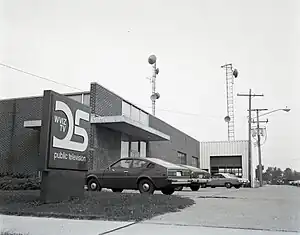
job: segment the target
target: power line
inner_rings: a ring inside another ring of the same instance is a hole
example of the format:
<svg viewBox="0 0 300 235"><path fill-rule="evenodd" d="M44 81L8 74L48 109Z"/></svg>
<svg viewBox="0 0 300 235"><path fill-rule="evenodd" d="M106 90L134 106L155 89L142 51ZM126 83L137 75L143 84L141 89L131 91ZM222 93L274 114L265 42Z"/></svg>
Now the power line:
<svg viewBox="0 0 300 235"><path fill-rule="evenodd" d="M9 69L11 69L15 71L20 72L24 74L38 78L46 81L50 82L67 87L73 89L81 91L83 91L83 90L78 88L64 83L58 82L49 78L48 78L34 74L30 72L25 71L21 69L8 65L0 62L0 65ZM166 109L158 109L156 110L161 111L173 113L184 115L200 117L207 117L211 119L220 119L221 121L221 116L220 118L218 117L206 116L194 113L191 113L179 111ZM145 105L139 104L137 104L137 106L147 107L148 108L152 108L150 107Z"/></svg>
<svg viewBox="0 0 300 235"><path fill-rule="evenodd" d="M50 82L60 85L68 87L72 89L78 90L80 91L84 91L76 87L71 86L67 84L58 82L54 80L44 77L28 72L24 71L25 70L19 69L14 67L0 62L0 65L7 68L23 73L27 75L35 77Z"/></svg>

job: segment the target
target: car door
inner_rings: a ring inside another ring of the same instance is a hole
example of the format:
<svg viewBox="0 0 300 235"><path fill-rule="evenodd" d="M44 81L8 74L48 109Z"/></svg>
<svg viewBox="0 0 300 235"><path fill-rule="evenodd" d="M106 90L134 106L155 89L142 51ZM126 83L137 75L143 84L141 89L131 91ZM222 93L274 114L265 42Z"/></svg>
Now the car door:
<svg viewBox="0 0 300 235"><path fill-rule="evenodd" d="M124 189L128 189L130 185L128 179L128 175L130 167L131 167L132 161L131 159L120 159L120 160L113 164L104 172L103 177L103 184L105 188Z"/></svg>
<svg viewBox="0 0 300 235"><path fill-rule="evenodd" d="M222 179L222 175L220 174L216 174L212 176L212 178L211 185L216 186L221 186L223 181Z"/></svg>
<svg viewBox="0 0 300 235"><path fill-rule="evenodd" d="M218 186L224 186L227 181L228 183L228 178L223 175L224 174L219 174L219 179L218 184L219 182Z"/></svg>
<svg viewBox="0 0 300 235"><path fill-rule="evenodd" d="M132 162L131 166L128 173L128 179L130 186L131 189L136 189L137 187L137 181L139 177L139 176L143 175L147 175L147 171L150 169L146 167L149 163L148 161L141 159L134 159Z"/></svg>

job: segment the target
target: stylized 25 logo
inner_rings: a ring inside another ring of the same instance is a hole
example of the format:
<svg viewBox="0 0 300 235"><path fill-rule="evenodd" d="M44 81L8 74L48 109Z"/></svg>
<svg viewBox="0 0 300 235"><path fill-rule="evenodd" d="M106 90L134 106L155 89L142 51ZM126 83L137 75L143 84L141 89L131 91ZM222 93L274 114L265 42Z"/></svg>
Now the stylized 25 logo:
<svg viewBox="0 0 300 235"><path fill-rule="evenodd" d="M54 136L53 137L53 147L71 150L76 151L83 152L87 149L88 145L88 135L87 131L83 128L79 127L81 119L87 121L89 121L90 117L90 114L81 110L76 110L75 115L75 127L74 124L74 120L73 115L68 105L61 101L56 101L55 106L55 111L60 111L64 112L68 120L69 126L68 131L66 135L63 139L60 139ZM73 137L73 131L75 135L77 135L83 137L83 143L75 142L76 141L71 141L72 135Z"/></svg>

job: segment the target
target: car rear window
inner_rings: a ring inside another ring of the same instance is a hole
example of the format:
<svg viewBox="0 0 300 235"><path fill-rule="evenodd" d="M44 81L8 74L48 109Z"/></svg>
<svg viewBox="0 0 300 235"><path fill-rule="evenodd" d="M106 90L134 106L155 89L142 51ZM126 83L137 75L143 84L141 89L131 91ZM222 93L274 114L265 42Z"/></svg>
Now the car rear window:
<svg viewBox="0 0 300 235"><path fill-rule="evenodd" d="M161 159L153 158L147 158L148 160L152 162L167 168L179 168L181 169L181 167L179 167L179 166L169 162L165 161Z"/></svg>

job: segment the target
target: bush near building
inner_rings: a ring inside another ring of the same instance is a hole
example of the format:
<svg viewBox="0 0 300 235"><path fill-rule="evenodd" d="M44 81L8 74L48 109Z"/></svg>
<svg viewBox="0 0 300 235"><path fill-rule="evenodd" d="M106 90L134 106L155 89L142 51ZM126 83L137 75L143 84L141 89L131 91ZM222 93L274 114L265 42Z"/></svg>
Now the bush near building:
<svg viewBox="0 0 300 235"><path fill-rule="evenodd" d="M27 175L21 174L4 174L0 175L0 190L36 190L40 189L40 180L38 177L34 176Z"/></svg>

